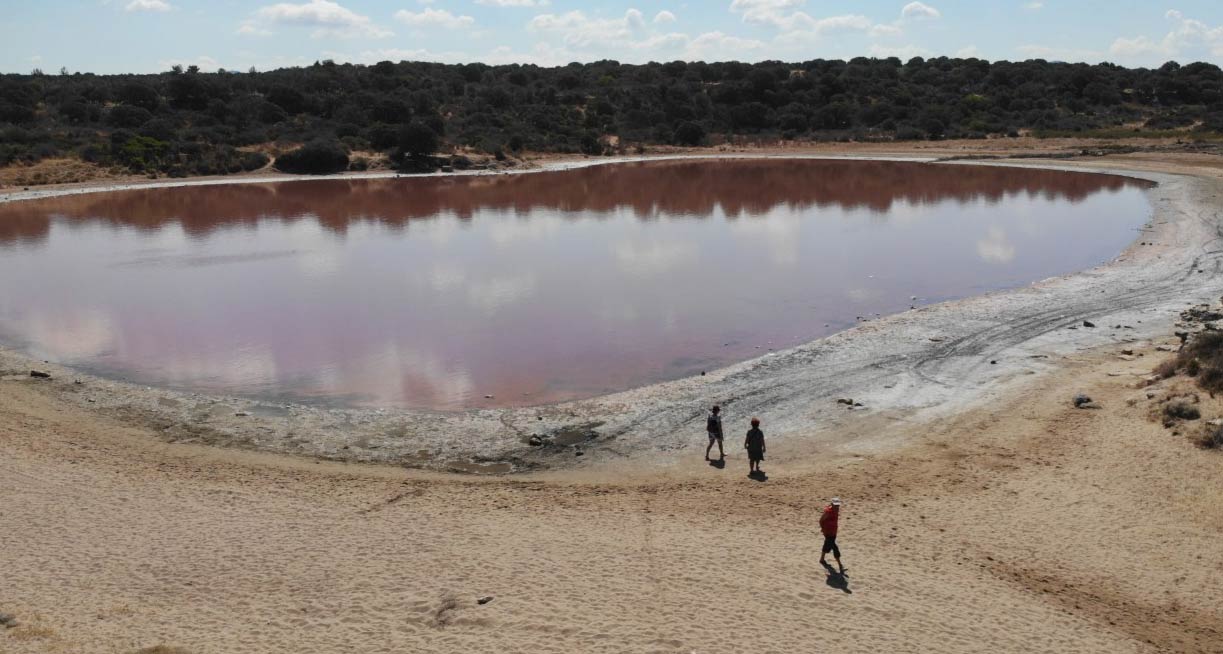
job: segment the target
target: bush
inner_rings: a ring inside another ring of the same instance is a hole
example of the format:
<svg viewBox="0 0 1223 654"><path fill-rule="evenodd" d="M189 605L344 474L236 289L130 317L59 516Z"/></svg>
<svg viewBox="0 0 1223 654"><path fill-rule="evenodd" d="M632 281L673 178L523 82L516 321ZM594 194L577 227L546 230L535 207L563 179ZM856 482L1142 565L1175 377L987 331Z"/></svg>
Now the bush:
<svg viewBox="0 0 1223 654"><path fill-rule="evenodd" d="M1164 414L1166 419L1197 420L1201 417L1199 409L1195 406L1186 402L1172 402L1164 406Z"/></svg>
<svg viewBox="0 0 1223 654"><path fill-rule="evenodd" d="M419 158L429 156L438 149L440 140L438 135L432 128L420 121L414 121L402 129L399 134L399 147L404 155L414 158Z"/></svg>
<svg viewBox="0 0 1223 654"><path fill-rule="evenodd" d="M340 145L333 141L314 141L296 150L278 157L275 162L275 167L280 171L296 174L330 174L345 171L349 165L349 156Z"/></svg>
<svg viewBox="0 0 1223 654"><path fill-rule="evenodd" d="M1223 427L1218 427L1210 425L1204 430L1198 441L1198 445L1204 449L1210 449L1212 450L1223 449Z"/></svg>
<svg viewBox="0 0 1223 654"><path fill-rule="evenodd" d="M693 122L684 122L679 125L674 133L673 139L676 144L687 146L698 146L704 144L707 135L706 130L700 124Z"/></svg>
<svg viewBox="0 0 1223 654"><path fill-rule="evenodd" d="M1175 360L1177 369L1182 369L1191 376L1195 377L1199 387L1212 393L1223 390L1223 332L1207 331L1199 334L1182 349Z"/></svg>

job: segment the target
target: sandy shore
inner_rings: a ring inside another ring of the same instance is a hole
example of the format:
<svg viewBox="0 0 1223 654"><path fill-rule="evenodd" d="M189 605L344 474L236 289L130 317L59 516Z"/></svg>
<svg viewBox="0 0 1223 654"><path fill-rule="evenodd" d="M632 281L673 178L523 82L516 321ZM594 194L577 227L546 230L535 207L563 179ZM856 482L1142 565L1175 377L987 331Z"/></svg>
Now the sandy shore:
<svg viewBox="0 0 1223 654"><path fill-rule="evenodd" d="M747 480L744 457L733 448L725 470L707 466L691 451L666 472L624 471L615 476L571 471L503 478L463 478L371 465L361 466L164 442L151 431L65 406L30 383L4 382L0 396L3 455L0 459L0 610L15 615L21 626L0 632L0 652L131 653L156 645L191 653L532 651L537 652L1223 652L1223 491L1223 455L1199 449L1147 418L1153 401L1133 385L1160 357L1150 344L1137 344L1137 360L1121 361L1112 347L1067 357L1041 379L1012 387L979 409L898 428L908 445L877 452L868 447L800 459L770 452L767 483ZM846 499L840 539L849 573L839 580L817 565L816 511L834 493ZM876 415L846 429L846 436L863 438L889 420ZM1074 410L1067 399L1088 392L1103 409ZM1204 400L1205 418L1223 414L1219 401ZM1171 380L1150 391L1166 396Z"/></svg>
<svg viewBox="0 0 1223 654"><path fill-rule="evenodd" d="M0 611L15 615L19 626L0 631L1 652L208 652L474 651L635 652L847 651L852 652L1223 652L1223 455L1194 447L1185 428L1166 429L1150 415L1186 382L1174 378L1145 389L1140 382L1163 356L1179 309L1223 293L1217 241L1223 165L1213 156L1132 155L1056 164L1125 171L1159 181L1152 227L1111 265L1015 291L910 312L710 376L522 415L552 431L603 419L579 460L567 447L546 453L506 441L504 428L519 438L513 412L433 417L444 446L493 447L491 462L551 469L506 477L474 477L274 453L395 460L420 442L402 415L396 437L344 411L319 417L334 437L321 443L279 433L275 422L240 426L184 421L162 400L244 406L241 400L184 396L89 378L74 385L71 370L46 383L18 374L28 362L8 351L0 357L0 500ZM699 408L711 397L730 397L734 412L761 412L771 428L767 482L750 481L739 449L721 470L701 462ZM841 539L848 575L834 577L818 566L817 510L831 494L846 498ZM1079 411L1068 402L1075 393L1089 393L1103 408ZM1223 416L1223 401L1202 396L1203 419ZM832 400L850 392L868 408L849 412ZM1067 329L1089 317L1100 328Z"/></svg>

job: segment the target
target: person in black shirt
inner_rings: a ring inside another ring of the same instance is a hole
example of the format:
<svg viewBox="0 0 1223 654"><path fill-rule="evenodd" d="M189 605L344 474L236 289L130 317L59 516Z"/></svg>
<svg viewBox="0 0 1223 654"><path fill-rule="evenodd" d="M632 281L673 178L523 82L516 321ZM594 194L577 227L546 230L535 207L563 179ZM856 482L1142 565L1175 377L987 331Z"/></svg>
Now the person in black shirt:
<svg viewBox="0 0 1223 654"><path fill-rule="evenodd" d="M709 454L715 442L719 449L719 456L720 460L725 458L723 447L723 438L722 423L720 415L720 406L713 406L707 419L707 432L709 441L705 455L706 462L710 460Z"/></svg>
<svg viewBox="0 0 1223 654"><path fill-rule="evenodd" d="M764 435L759 426L761 421L757 418L751 418L751 429L747 432L744 446L748 452L750 474L755 473L760 471L759 465L764 458L766 448Z"/></svg>

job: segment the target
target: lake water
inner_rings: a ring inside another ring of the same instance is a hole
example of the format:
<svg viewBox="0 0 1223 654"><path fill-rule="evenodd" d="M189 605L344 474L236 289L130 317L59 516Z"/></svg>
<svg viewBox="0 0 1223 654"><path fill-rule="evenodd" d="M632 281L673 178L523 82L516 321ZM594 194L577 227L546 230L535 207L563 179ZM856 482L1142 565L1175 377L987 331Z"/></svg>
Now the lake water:
<svg viewBox="0 0 1223 654"><path fill-rule="evenodd" d="M875 317L930 303L1013 287L1106 262L1125 248L1152 213L1143 182L1114 176L991 167L854 161L736 160L651 162L522 175L317 181L190 187L82 195L0 206L0 343L101 375L182 389L349 406L393 406L438 409L539 404L590 396L695 374L803 343Z"/></svg>

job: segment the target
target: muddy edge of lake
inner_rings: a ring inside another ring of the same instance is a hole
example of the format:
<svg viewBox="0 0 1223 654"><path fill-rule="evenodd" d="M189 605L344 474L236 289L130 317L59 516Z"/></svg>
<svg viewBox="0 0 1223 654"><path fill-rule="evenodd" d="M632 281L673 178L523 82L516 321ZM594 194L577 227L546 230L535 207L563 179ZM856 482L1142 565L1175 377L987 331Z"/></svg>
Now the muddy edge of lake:
<svg viewBox="0 0 1223 654"><path fill-rule="evenodd" d="M1185 305L1215 300L1223 290L1220 273L1222 222L1217 211L1223 192L1219 171L1166 157L1156 160L1094 160L1088 163L992 162L988 164L1130 175L1159 184L1148 192L1154 216L1125 251L1109 264L1021 288L925 307L872 321L823 339L696 377L643 387L596 398L541 407L480 410L447 413L391 409L331 409L173 391L98 378L0 348L0 377L39 386L54 398L131 423L152 427L168 442L198 443L359 462L374 462L467 473L502 473L564 467L611 470L627 463L664 467L673 464L679 451L694 457L704 445L704 413L714 402L724 406L731 448L751 416L761 417L773 450L787 458L819 453L865 452L889 446L906 426L979 405L1036 376L1054 371L1066 357L1084 349L1166 336ZM300 180L249 176L241 179L102 185L10 193L0 202L145 187ZM636 157L579 162L547 162L535 171L676 157ZM931 157L806 155L782 154L788 158L853 158L929 162ZM738 154L683 157L692 158L760 157L765 155ZM53 379L30 378L30 370L48 371ZM837 399L851 399L861 407L849 407Z"/></svg>

